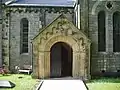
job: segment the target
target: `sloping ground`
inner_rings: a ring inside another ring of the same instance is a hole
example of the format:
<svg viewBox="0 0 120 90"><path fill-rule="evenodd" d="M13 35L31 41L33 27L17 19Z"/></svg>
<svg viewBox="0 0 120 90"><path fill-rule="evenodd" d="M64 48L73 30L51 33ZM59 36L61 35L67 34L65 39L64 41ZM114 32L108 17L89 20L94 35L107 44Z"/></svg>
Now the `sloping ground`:
<svg viewBox="0 0 120 90"><path fill-rule="evenodd" d="M0 80L7 80L13 82L16 86L13 88L7 89L9 88L0 88L0 90L36 90L34 88L38 87L36 86L38 82L39 84L39 80L37 79L32 79L31 75L17 74L10 74L6 76L4 76L0 75Z"/></svg>
<svg viewBox="0 0 120 90"><path fill-rule="evenodd" d="M87 83L87 85L89 89L90 90L120 90L120 78L103 78L101 79L97 79L93 80L92 79L90 83Z"/></svg>

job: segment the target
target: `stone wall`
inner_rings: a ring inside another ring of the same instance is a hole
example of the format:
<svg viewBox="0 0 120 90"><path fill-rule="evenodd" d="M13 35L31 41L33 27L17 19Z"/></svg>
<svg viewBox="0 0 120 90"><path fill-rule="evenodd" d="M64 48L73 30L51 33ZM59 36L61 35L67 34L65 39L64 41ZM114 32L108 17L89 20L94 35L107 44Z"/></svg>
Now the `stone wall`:
<svg viewBox="0 0 120 90"><path fill-rule="evenodd" d="M0 1L0 68L2 65L2 43L1 45L2 41L2 6Z"/></svg>
<svg viewBox="0 0 120 90"><path fill-rule="evenodd" d="M91 53L92 53L91 56L91 72L92 74L96 74L97 71L97 73L99 72L101 73L105 71L106 72L116 72L120 70L120 55L119 51L118 53L113 52L113 13L116 11L120 11L120 6L119 1L115 1L115 0L111 2L110 1L106 2L108 1L95 1L89 0L89 38L90 38L92 42ZM98 52L98 12L102 11L100 10L104 10L106 15L106 23L105 21L106 27L106 51L104 52ZM112 6L108 7L107 6L108 3L111 3Z"/></svg>
<svg viewBox="0 0 120 90"><path fill-rule="evenodd" d="M65 13L69 20L72 21L73 21L73 8L51 8L33 7L6 7L5 12L5 17L3 17L7 20L3 22L5 26L4 29L3 47L5 55L3 55L3 60L7 62L10 67L10 70L13 71L14 71L16 65L22 67L22 65L27 64L32 64L32 48L31 39L33 39L40 31L43 28L53 21L54 19L60 15L60 14ZM29 32L28 38L29 36L28 45L29 49L28 53L26 53L20 54L20 20L23 18L27 18L29 23Z"/></svg>
<svg viewBox="0 0 120 90"><path fill-rule="evenodd" d="M43 28L52 22L57 17L61 14L64 13L71 22L75 22L74 19L74 8L69 8L55 7L57 8L49 7L5 7L4 13L3 17L4 21L2 25L0 25L0 31L1 30L3 30L1 35L3 40L2 43L2 49L0 52L2 52L2 57L3 61L7 63L10 68L10 69L14 71L14 67L15 65L19 65L21 66L24 64L32 64L32 52L31 39L37 35L42 28ZM116 72L120 70L120 63L119 59L120 57L120 53L114 53L113 50L113 16L112 16L115 11L120 11L120 6L119 1L115 1L115 0L111 2L109 0L108 2L106 1L84 0L80 0L80 5L82 6L78 9L80 9L80 14L77 15L82 15L78 18L81 19L77 21L80 29L85 32L88 35L92 42L91 51L91 73L93 74L97 72L102 72L103 70L109 72ZM106 14L106 51L104 52L98 52L98 12L102 11L100 10L104 10ZM23 18L27 18L29 22L29 53L25 54L20 54L20 20ZM110 3L111 3L112 6L108 7L107 4ZM1 28L2 26L4 28L2 29Z"/></svg>

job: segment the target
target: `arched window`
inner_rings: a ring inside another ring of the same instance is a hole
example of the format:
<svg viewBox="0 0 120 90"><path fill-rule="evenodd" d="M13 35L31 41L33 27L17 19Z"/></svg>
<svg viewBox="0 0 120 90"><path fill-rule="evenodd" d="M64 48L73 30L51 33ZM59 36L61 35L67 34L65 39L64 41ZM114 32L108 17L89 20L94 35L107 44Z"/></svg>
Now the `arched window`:
<svg viewBox="0 0 120 90"><path fill-rule="evenodd" d="M105 23L105 12L104 11L100 11L98 14L98 51L102 52L106 51L106 36Z"/></svg>
<svg viewBox="0 0 120 90"><path fill-rule="evenodd" d="M20 52L23 53L28 53L28 26L29 28L28 24L28 20L25 18L23 18L20 23L21 25L20 38L20 45L21 47Z"/></svg>
<svg viewBox="0 0 120 90"><path fill-rule="evenodd" d="M120 12L115 12L113 15L113 52L120 52Z"/></svg>

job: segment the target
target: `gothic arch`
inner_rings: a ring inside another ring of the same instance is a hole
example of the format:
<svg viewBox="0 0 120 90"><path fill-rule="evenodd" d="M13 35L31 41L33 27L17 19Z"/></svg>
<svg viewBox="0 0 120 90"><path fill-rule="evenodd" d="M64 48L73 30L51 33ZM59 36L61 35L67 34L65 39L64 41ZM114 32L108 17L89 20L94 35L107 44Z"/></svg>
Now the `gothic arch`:
<svg viewBox="0 0 120 90"><path fill-rule="evenodd" d="M105 10L104 12L103 10L99 12L98 15L98 51L101 52L105 52L106 48L106 27L105 29L106 25L105 22L107 21L105 20L106 18Z"/></svg>
<svg viewBox="0 0 120 90"><path fill-rule="evenodd" d="M119 34L120 30L120 12L118 11L117 11L113 13L113 52L120 52L120 47L119 49L120 43L120 32Z"/></svg>
<svg viewBox="0 0 120 90"><path fill-rule="evenodd" d="M102 4L102 1L96 1L93 6L92 9L91 14L94 15L95 15L96 11L98 7L98 6Z"/></svg>

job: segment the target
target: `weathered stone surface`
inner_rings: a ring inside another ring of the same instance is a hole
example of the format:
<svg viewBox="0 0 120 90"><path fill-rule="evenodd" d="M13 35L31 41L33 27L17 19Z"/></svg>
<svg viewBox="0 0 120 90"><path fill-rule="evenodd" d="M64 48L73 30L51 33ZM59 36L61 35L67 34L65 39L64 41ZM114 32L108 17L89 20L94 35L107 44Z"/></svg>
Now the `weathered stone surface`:
<svg viewBox="0 0 120 90"><path fill-rule="evenodd" d="M68 21L64 15L60 15L57 19L44 29L33 39L33 49L34 59L33 61L34 69L33 73L34 75L40 77L38 78L43 78L50 77L50 50L53 45L58 42L64 42L71 46L73 50L73 60L72 75L73 77L77 77L90 78L90 65L89 67L90 59L90 42L88 38L69 21ZM37 68L35 65L37 62ZM86 58L87 57L89 58ZM37 72L39 73L36 73Z"/></svg>
<svg viewBox="0 0 120 90"><path fill-rule="evenodd" d="M4 50L3 55L3 61L7 63L7 64L10 68L10 70L14 72L15 68L16 65L21 67L25 64L27 64L31 65L32 63L32 59L33 57L32 52L32 48L31 39L33 39L39 32L41 28L43 28L53 21L60 13L66 13L67 17L72 21L73 19L72 15L73 9L71 8L72 9L66 8L62 9L61 8L62 12L57 9L61 9L59 8L54 9L46 8L41 7L37 8L31 7L32 8L24 7L9 7L9 6L5 8L4 13L4 17L5 21L3 22L4 24L3 31L3 46L6 46L1 48L5 49ZM20 30L21 32L20 22L22 18L24 18L28 19L29 25L28 47L29 49L28 53L20 54ZM53 10L48 13L49 10Z"/></svg>
<svg viewBox="0 0 120 90"><path fill-rule="evenodd" d="M44 51L45 45L42 43L47 42L48 42L48 46L49 48L56 42L60 40L64 41L67 43L71 42L75 43L71 45L71 47L78 44L80 50L80 43L79 38L81 41L81 35L76 31L76 28L67 28L67 24L62 24L62 29L61 27L61 23L56 22L55 26L54 24L49 24L56 19L60 14L65 14L69 21L74 22L75 25L83 32L85 32L92 42L91 51L91 57L92 58L88 57L87 58L91 59L89 63L90 65L88 67L90 68L91 65L91 70L91 74L94 74L96 72L100 72L104 70L105 71L116 72L120 70L120 64L119 60L120 56L120 52L113 52L113 13L117 11L120 11L120 5L118 0L111 1L103 0L105 1L95 0L78 0L79 4L72 8L70 7L22 7L20 6L16 7L6 6L2 5L3 12L1 14L0 12L0 17L4 21L0 25L0 67L5 62L10 68L11 71L15 71L14 66L18 65L21 66L25 64L32 64L32 59L35 60L40 60L45 58L43 57L35 57L39 55L44 56L43 52L40 52L36 50L39 48L33 48L36 49L33 54L32 52L32 48L31 39L33 39L42 29L46 27L46 31L45 29L42 34L37 39L36 37L36 42L39 42L39 44L35 43L35 47L39 47L40 50ZM104 52L98 52L98 13L103 10L105 11L106 17L106 51ZM20 20L23 18L27 18L29 22L29 41L28 39L29 45L29 52L26 54L20 54ZM84 58L82 54L84 54L84 53L80 51L76 53L75 54L75 59ZM34 63L33 67L34 66L35 71L39 71L39 68L35 68L39 66L39 64L38 63ZM78 63L76 62L73 64L80 65L81 63L81 67L85 67L86 69L88 64L86 64L83 66L82 65L80 60ZM90 48L86 50L87 54L90 54ZM77 72L77 74L73 73L77 76L80 72L84 72L81 69L81 71ZM33 72L38 78L38 72ZM72 38L76 41L73 42L72 39L70 40L71 37ZM111 4L109 8L108 6L109 2ZM45 54L49 56L49 52L45 52L48 54ZM45 69L49 68L49 66L46 66ZM75 47L75 51L79 48ZM73 68L77 68L80 66L76 66ZM86 70L85 73L86 72L90 71L90 70ZM51 39L53 43L47 41L51 41ZM42 73L45 70L41 70ZM49 71L45 71L46 74ZM50 29L47 28L49 27ZM65 37L63 38L60 37ZM87 45L86 43L85 46Z"/></svg>
<svg viewBox="0 0 120 90"><path fill-rule="evenodd" d="M115 0L115 1L110 0L112 1L90 1L89 4L89 37L92 41L91 54L91 74L95 74L96 72L100 72L100 74L102 70L105 70L107 72L113 72L115 71L116 73L119 68L119 66L120 62L118 62L119 60L120 55L119 51L118 53L113 52L113 14L115 11L119 11L118 9L120 8L119 1ZM98 13L101 11L105 11L106 19L106 51L104 52L98 52ZM112 8L110 8L110 9L106 6L108 2L112 2ZM112 64L114 63L115 66L111 65ZM111 63L112 61L113 63Z"/></svg>

